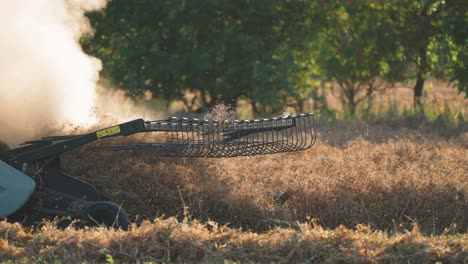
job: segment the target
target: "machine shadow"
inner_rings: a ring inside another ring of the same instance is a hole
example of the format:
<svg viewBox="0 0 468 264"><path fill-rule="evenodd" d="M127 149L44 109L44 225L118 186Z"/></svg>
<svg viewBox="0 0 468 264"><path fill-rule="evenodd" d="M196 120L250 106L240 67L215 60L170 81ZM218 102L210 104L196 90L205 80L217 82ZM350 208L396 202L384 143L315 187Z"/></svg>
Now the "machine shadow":
<svg viewBox="0 0 468 264"><path fill-rule="evenodd" d="M256 201L255 193L250 194L240 193L236 186L243 180L221 175L226 168L220 167L219 159L173 158L158 157L148 151L95 152L91 150L97 146L104 143L96 142L62 155L61 162L65 171L71 175L94 185L106 200L112 201L122 206L128 213L131 220L137 223L147 220L153 220L158 217L175 217L182 221L185 218L216 222L221 225L227 225L231 227L255 230L266 229L265 219L270 218L274 215ZM112 143L122 144L129 139L111 139ZM232 181L239 181L235 185ZM266 197L256 197L262 199Z"/></svg>

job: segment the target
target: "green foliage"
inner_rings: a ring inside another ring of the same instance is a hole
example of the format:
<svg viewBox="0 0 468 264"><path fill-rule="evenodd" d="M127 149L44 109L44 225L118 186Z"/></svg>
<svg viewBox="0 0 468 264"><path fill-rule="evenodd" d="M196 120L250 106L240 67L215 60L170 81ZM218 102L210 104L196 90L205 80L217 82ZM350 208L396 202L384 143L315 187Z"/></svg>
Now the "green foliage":
<svg viewBox="0 0 468 264"><path fill-rule="evenodd" d="M315 92L319 81L331 81L339 86L342 92L342 102L348 106L349 117L354 117L357 110L377 91L392 87L393 83L407 79L415 80L414 93L417 103L423 92L424 82L428 76L449 80L462 92L468 93L468 28L468 14L463 0L403 0L398 2L383 0L319 0L261 0L257 1L243 0L236 1L202 0L198 1L144 0L132 1L112 0L104 12L89 14L95 35L81 40L86 52L101 59L103 63L102 75L132 94L138 94L150 89L156 98L170 101L182 99L188 110L209 109L219 100L234 106L239 98L247 98L255 113L280 111L286 106L295 106L298 111L309 111L304 108L307 100L313 97L315 106L323 105Z"/></svg>
<svg viewBox="0 0 468 264"><path fill-rule="evenodd" d="M106 263L113 264L115 263L114 259L113 259L112 255L108 254L105 254Z"/></svg>
<svg viewBox="0 0 468 264"><path fill-rule="evenodd" d="M424 84L425 79L430 75L443 79L448 77L455 83L457 83L460 90L466 89L466 77L460 72L468 70L468 65L458 54L467 54L463 46L467 42L466 35L467 12L464 1L456 0L444 1L446 0L421 0L417 1L409 0L403 0L397 5L392 5L386 14L391 17L391 28L395 33L395 38L394 42L401 47L404 51L403 61L410 66L410 71L406 71L406 75L412 78L416 77L416 83L414 89L415 103L420 105L420 98L423 92Z"/></svg>
<svg viewBox="0 0 468 264"><path fill-rule="evenodd" d="M460 92L464 92L466 97L468 94L468 17L468 9L465 0L454 0L446 2L445 8L447 11L448 15L443 18L439 29L445 34L447 43L451 43L449 53L451 57L451 64L448 68L448 76L451 82L455 84Z"/></svg>
<svg viewBox="0 0 468 264"><path fill-rule="evenodd" d="M342 4L342 1L332 1L323 3L323 11L326 15L324 27L311 44L314 48L314 54L320 67L322 76L337 83L343 92L342 100L348 107L349 115L354 116L359 103L371 96L374 91L385 86L380 76L386 76L393 81L396 73L391 70L397 68L400 61L401 53L400 47L390 40L394 38L394 32L390 30L388 21L382 15L390 3L377 4L371 1L350 1L346 4Z"/></svg>
<svg viewBox="0 0 468 264"><path fill-rule="evenodd" d="M305 35L299 21L291 27L288 21L312 17L313 1L222 1L213 0L201 1L143 1L139 4L121 0L111 1L104 14L91 14L93 26L96 30L95 38L83 40L84 49L103 60L104 67L103 74L132 92L153 91L154 95L169 99L184 99L184 94L188 91L193 92L203 108L219 100L231 103L241 96L246 96L259 105L274 107L280 105L285 95L292 94L299 80L293 78L300 70L297 58L300 58L302 42ZM298 12L303 13L298 18Z"/></svg>

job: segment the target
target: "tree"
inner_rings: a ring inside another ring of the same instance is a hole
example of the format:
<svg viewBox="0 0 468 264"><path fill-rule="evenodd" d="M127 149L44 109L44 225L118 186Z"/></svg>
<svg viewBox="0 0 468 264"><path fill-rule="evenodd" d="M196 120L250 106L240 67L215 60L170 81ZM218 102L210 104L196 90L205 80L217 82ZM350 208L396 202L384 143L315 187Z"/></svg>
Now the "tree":
<svg viewBox="0 0 468 264"><path fill-rule="evenodd" d="M348 111L351 117L355 116L358 105L373 94L377 90L385 87L383 76L392 81L396 78L395 66L399 64L402 50L391 40L394 39L393 31L389 30L389 24L381 12L391 4L385 2L380 5L370 1L349 1L345 4L341 1L323 1L326 22L315 40L311 44L314 48L314 54L324 77L337 83L343 94L343 101L348 107Z"/></svg>
<svg viewBox="0 0 468 264"><path fill-rule="evenodd" d="M466 74L468 66L467 14L465 0L403 0L398 2L385 0L355 0L351 1L331 0L262 0L254 1L246 0L230 1L208 0L201 1L141 0L136 1L112 0L104 12L89 14L92 24L96 31L94 37L82 39L84 50L103 61L102 75L134 95L150 89L154 96L169 100L182 100L189 110L206 110L218 101L234 105L239 97L248 98L255 113L280 111L287 102L294 101L302 112L306 99L314 94L311 78L330 80L339 86L351 117L355 116L358 107L376 92L404 78L414 78L414 105L420 105L426 79L430 76L449 79L462 91L468 92L468 78Z"/></svg>
<svg viewBox="0 0 468 264"><path fill-rule="evenodd" d="M104 13L90 14L92 24L96 31L94 37L82 40L86 51L103 60L103 75L131 92L138 93L148 89L155 95L171 100L183 100L188 108L193 108L195 100L201 108L209 108L219 100L234 104L239 96L246 96L251 100L253 108L256 112L267 111L277 111L284 97L293 94L297 84L295 79L291 77L304 70L299 63L305 23L296 18L304 18L309 21L313 11L314 1L288 1L274 0L252 1L245 0L233 1L208 0L204 1L139 1L140 5L131 1L115 0L110 2ZM185 96L188 91L195 95L189 99Z"/></svg>
<svg viewBox="0 0 468 264"><path fill-rule="evenodd" d="M449 48L446 51L450 57L451 66L450 64L448 75L452 83L455 83L459 91L465 93L465 97L468 97L468 17L468 8L465 0L452 0L446 1L443 6L447 15L442 18L441 30L445 33L445 46Z"/></svg>
<svg viewBox="0 0 468 264"><path fill-rule="evenodd" d="M464 8L460 1L430 0L404 0L393 5L386 11L386 15L391 18L392 26L396 38L395 42L404 49L404 60L413 66L416 81L413 89L414 93L413 99L415 107L420 107L425 81L430 74L440 77L446 77L451 74L453 79L457 79L461 80L461 84L466 82L466 77L460 76L457 69L459 66L464 67L462 62L452 55L452 50L460 50L460 47L466 39L466 34L464 40L459 40L457 44L452 37L457 34L444 31L444 22L450 24L454 22L465 29L460 29L466 32L466 11L460 11Z"/></svg>

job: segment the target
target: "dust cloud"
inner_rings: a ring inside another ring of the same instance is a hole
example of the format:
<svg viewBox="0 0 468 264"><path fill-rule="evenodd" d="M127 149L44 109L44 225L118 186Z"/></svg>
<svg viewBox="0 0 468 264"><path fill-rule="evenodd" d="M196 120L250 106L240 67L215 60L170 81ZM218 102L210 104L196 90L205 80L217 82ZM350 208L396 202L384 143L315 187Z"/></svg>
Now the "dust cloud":
<svg viewBox="0 0 468 264"><path fill-rule="evenodd" d="M100 10L106 6L108 0L0 0L0 23L3 27L0 31L0 139L14 146L23 141L42 135L50 131L57 131L68 125L92 124L97 122L93 112L97 98L96 89L101 63L98 59L89 56L83 52L78 41L83 35L92 33L92 29L85 15L86 12Z"/></svg>

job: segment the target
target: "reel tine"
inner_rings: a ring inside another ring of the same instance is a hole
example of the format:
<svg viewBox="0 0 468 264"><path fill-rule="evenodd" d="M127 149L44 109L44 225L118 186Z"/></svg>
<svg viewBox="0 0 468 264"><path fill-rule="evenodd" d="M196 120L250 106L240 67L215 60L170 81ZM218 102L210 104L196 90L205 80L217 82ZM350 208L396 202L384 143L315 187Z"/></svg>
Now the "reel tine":
<svg viewBox="0 0 468 264"><path fill-rule="evenodd" d="M113 146L96 148L95 150L147 150L159 156L200 158L207 157L214 158L258 155L297 151L308 149L315 144L316 138L314 115L311 113L292 116L257 120L205 120L181 118L171 118L166 120L146 122L147 131L167 132L165 143L139 143L122 146Z"/></svg>

